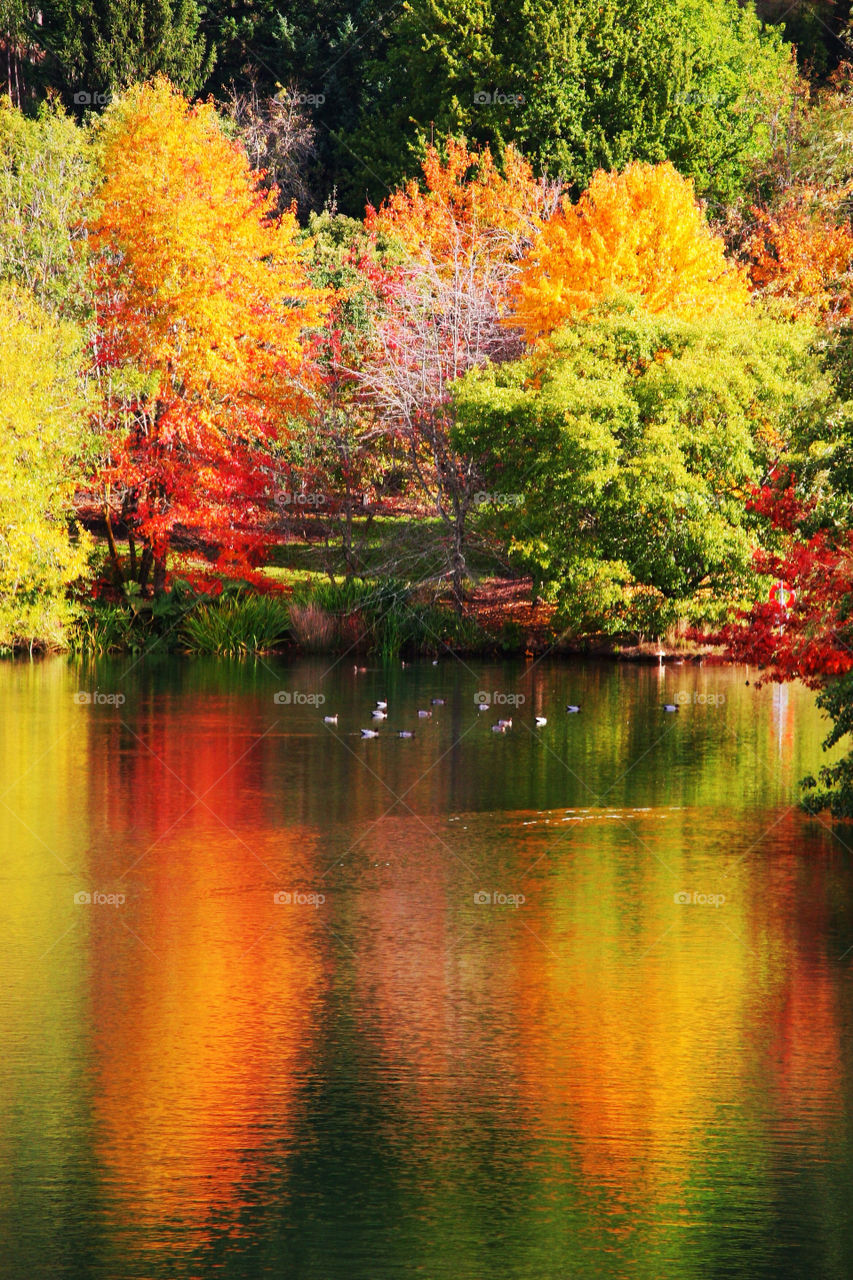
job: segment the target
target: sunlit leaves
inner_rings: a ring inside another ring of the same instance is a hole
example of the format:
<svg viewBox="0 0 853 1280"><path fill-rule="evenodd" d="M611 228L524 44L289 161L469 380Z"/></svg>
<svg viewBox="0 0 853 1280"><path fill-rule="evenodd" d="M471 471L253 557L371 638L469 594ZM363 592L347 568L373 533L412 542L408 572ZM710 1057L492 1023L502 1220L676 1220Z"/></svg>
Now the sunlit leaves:
<svg viewBox="0 0 853 1280"><path fill-rule="evenodd" d="M618 290L640 297L646 310L692 318L729 311L742 312L749 298L743 273L725 259L723 242L711 232L690 184L668 163L652 166L634 162L621 173L598 172L576 205L566 201L547 224L524 261L515 291L514 318L531 342L587 310L595 302Z"/></svg>

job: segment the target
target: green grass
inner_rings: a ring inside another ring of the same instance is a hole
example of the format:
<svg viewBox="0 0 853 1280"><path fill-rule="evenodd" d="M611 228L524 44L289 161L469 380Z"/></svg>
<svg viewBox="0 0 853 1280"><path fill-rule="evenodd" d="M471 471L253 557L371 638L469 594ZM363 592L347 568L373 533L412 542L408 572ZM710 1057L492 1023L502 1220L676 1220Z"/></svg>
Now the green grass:
<svg viewBox="0 0 853 1280"><path fill-rule="evenodd" d="M378 516L369 521L364 516L354 519L354 541L357 558L364 575L369 578L395 578L413 582L430 582L447 571L446 528L439 519L416 519L408 517ZM346 569L343 554L336 539L327 546L324 542L295 541L271 546L269 558L270 572L286 570L299 575L343 575ZM492 576L500 571L502 564L474 540L468 555L469 572L475 576Z"/></svg>

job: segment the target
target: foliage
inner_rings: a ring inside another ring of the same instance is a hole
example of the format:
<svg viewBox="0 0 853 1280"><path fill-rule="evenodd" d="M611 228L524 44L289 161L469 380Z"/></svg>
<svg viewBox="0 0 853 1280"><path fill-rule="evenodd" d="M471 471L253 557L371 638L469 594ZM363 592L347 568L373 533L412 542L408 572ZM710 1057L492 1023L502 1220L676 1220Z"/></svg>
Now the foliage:
<svg viewBox="0 0 853 1280"><path fill-rule="evenodd" d="M413 183L393 194L377 213L369 212L368 225L397 236L407 251L403 265L386 279L386 308L376 322L373 351L359 378L380 418L405 439L417 480L447 529L449 540L449 575L457 609L461 612L466 564L466 527L475 494L481 487L479 474L471 459L454 449L451 437L452 411L449 388L461 374L490 360L504 360L518 350L518 335L501 321L520 252L553 200L553 188L535 181L529 166L513 151L509 151L505 176L500 173L487 150L477 154L463 140L449 143L447 161L431 150L424 166L425 192Z"/></svg>
<svg viewBox="0 0 853 1280"><path fill-rule="evenodd" d="M67 101L81 107L102 106L112 94L158 74L167 75L181 90L192 94L200 88L210 71L211 61L200 27L201 9L195 0L43 0L38 39L47 59L44 72L52 86L61 90Z"/></svg>
<svg viewBox="0 0 853 1280"><path fill-rule="evenodd" d="M772 209L760 208L754 210L755 224L743 247L753 287L766 298L778 298L794 315L809 315L835 323L851 314L850 278L853 267L853 231L847 217L853 182L833 191L810 185L791 187Z"/></svg>
<svg viewBox="0 0 853 1280"><path fill-rule="evenodd" d="M515 289L514 321L522 326L529 342L546 335L616 289L639 295L648 311L673 313L690 318L727 310L743 310L748 296L743 274L725 259L723 240L710 231L701 208L695 201L692 184L680 176L670 163L651 166L635 162L622 173L597 173L575 206L565 200L560 210L549 220L523 262Z"/></svg>
<svg viewBox="0 0 853 1280"><path fill-rule="evenodd" d="M264 97L254 82L242 91L232 85L225 106L226 113L254 171L263 173L263 184L268 189L275 188L281 213L295 200L301 212L309 209L313 199L310 181L310 171L317 152L317 132L306 107L301 104L297 94L280 89L274 94Z"/></svg>
<svg viewBox="0 0 853 1280"><path fill-rule="evenodd" d="M492 498L481 510L490 525L503 539L513 562L534 574L534 587L557 602L562 620L578 630L661 634L679 616L711 615L752 587L751 558L757 520L744 511L743 496L786 447L798 419L818 417L825 387L811 349L812 328L775 322L758 314L686 320L671 316L651 316L630 299L598 306L554 336L552 345L519 362L469 375L456 389L457 447L480 460Z"/></svg>
<svg viewBox="0 0 853 1280"><path fill-rule="evenodd" d="M12 286L0 288L3 323L0 327L0 646L6 648L24 645L60 643L71 612L65 598L66 587L87 569L88 539L69 523L70 501L75 479L73 467L83 415L76 374L80 351L80 335L72 325L55 320L30 297Z"/></svg>
<svg viewBox="0 0 853 1280"><path fill-rule="evenodd" d="M287 608L278 597L266 595L248 595L233 599L227 598L201 605L188 614L181 627L181 638L191 652L235 656L246 653L265 653L281 647L289 633L289 614Z"/></svg>
<svg viewBox="0 0 853 1280"><path fill-rule="evenodd" d="M411 585L392 579L376 582L347 579L339 583L317 583L303 586L294 592L291 618L297 638L307 648L365 649L385 660L396 659L401 653L438 655L450 649L476 653L488 647L489 641L475 621L427 600L417 598Z"/></svg>
<svg viewBox="0 0 853 1280"><path fill-rule="evenodd" d="M192 107L162 79L127 94L105 113L102 135L105 177L99 193L99 213L91 228L100 323L95 362L102 391L103 462L98 474L108 526L116 513L129 530L131 574L144 588L153 569L155 592L165 585L165 556L177 526L197 531L220 548L220 563L245 566L253 541L250 528L269 485L261 466L274 467L269 448L306 399L298 381L306 376L302 331L319 320L324 296L307 283L294 215L274 216L275 194L263 193L241 150L223 135L212 105ZM113 545L114 571L122 574Z"/></svg>
<svg viewBox="0 0 853 1280"><path fill-rule="evenodd" d="M443 271L451 270L461 250L475 249L482 260L498 258L508 264L518 259L555 207L560 191L559 184L536 179L528 161L510 144L503 157L503 173L494 162L489 148L471 148L465 139L448 138L443 156L435 146L428 149L423 164L423 183L412 180L391 193L377 211L369 207L365 221L367 228L398 237L411 255L420 256L427 252Z"/></svg>
<svg viewBox="0 0 853 1280"><path fill-rule="evenodd" d="M81 319L90 307L85 271L83 215L87 208L95 180L94 153L88 133L80 128L56 105L43 105L35 118L30 118L0 98L0 279L11 280L29 290L43 306Z"/></svg>
<svg viewBox="0 0 853 1280"><path fill-rule="evenodd" d="M767 119L791 92L795 72L779 32L762 29L752 6L727 0L534 0L522 6L503 0L410 0L390 21L388 47L366 62L360 125L347 142L363 163L354 170L346 189L372 191L397 184L433 140L463 134L477 143L489 143L501 159L509 142L520 148L538 172L560 173L580 191L598 168L621 168L634 159L654 163L668 159L695 182L700 194L721 205L745 190L753 165L770 147Z"/></svg>

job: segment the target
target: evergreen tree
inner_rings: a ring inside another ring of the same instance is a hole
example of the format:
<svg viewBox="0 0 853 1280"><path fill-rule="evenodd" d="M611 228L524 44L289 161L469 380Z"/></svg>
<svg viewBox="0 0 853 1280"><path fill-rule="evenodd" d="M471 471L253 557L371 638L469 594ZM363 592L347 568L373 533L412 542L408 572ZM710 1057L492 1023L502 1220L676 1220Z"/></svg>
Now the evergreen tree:
<svg viewBox="0 0 853 1280"><path fill-rule="evenodd" d="M51 87L60 88L67 100L82 108L103 105L113 93L161 72L183 91L192 94L200 88L211 71L212 59L200 30L201 16L196 0L48 0L43 8L40 41L45 53L44 76Z"/></svg>
<svg viewBox="0 0 853 1280"><path fill-rule="evenodd" d="M346 143L361 160L348 188L354 197L364 187L377 199L406 172L415 172L418 158L433 138L462 133L479 142L489 142L498 154L512 141L542 170L561 173L580 190L597 168L621 167L634 158L654 163L667 159L695 180L699 194L724 203L742 191L753 162L769 148L767 118L788 93L794 77L790 54L778 30L764 29L751 5L742 8L737 0L530 0L521 7L512 0L412 0L394 21L387 54L367 66L361 121Z"/></svg>

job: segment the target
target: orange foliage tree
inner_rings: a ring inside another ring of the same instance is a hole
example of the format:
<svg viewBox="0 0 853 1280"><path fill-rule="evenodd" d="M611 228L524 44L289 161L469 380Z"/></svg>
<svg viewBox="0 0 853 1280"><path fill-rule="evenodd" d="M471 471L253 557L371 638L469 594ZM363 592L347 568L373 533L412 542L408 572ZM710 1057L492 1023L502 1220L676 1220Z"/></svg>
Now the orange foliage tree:
<svg viewBox="0 0 853 1280"><path fill-rule="evenodd" d="M746 307L749 297L745 274L725 258L723 241L710 230L690 182L680 176L670 162L654 165L636 162L620 173L598 171L576 205L567 200L546 224L524 260L515 284L512 322L521 326L529 343L549 333L614 290L638 295L650 312L670 312L689 319L726 309Z"/></svg>
<svg viewBox="0 0 853 1280"><path fill-rule="evenodd" d="M498 169L488 147L472 151L464 138L447 140L444 159L436 148L430 147L423 164L423 184L413 180L391 194L378 211L368 207L366 221L367 229L397 236L410 252L448 268L462 253L475 255L480 262L496 257L506 264L517 263L556 206L560 191L559 184L534 177L531 166L515 148L508 145L503 160L503 173Z"/></svg>
<svg viewBox="0 0 853 1280"><path fill-rule="evenodd" d="M252 526L269 480L262 467L291 415L302 407L306 362L302 333L321 316L325 295L308 283L293 213L276 216L276 193L264 191L241 150L223 135L213 105L191 106L162 78L129 92L105 113L102 136L104 177L91 230L98 318L94 363L101 389L102 460L96 478L102 494L114 570L147 588L150 574L156 593L165 587L167 553L177 529L194 531L219 550L221 563L248 566L253 543ZM121 565L110 525L117 515L129 534L129 565Z"/></svg>
<svg viewBox="0 0 853 1280"><path fill-rule="evenodd" d="M853 192L853 183L847 183L829 190L815 184L805 184L790 188L775 209L754 208L755 226L743 245L754 289L765 296L781 299L793 314L804 315L830 322L846 319L853 311L850 286L853 263L853 231L845 215Z"/></svg>

